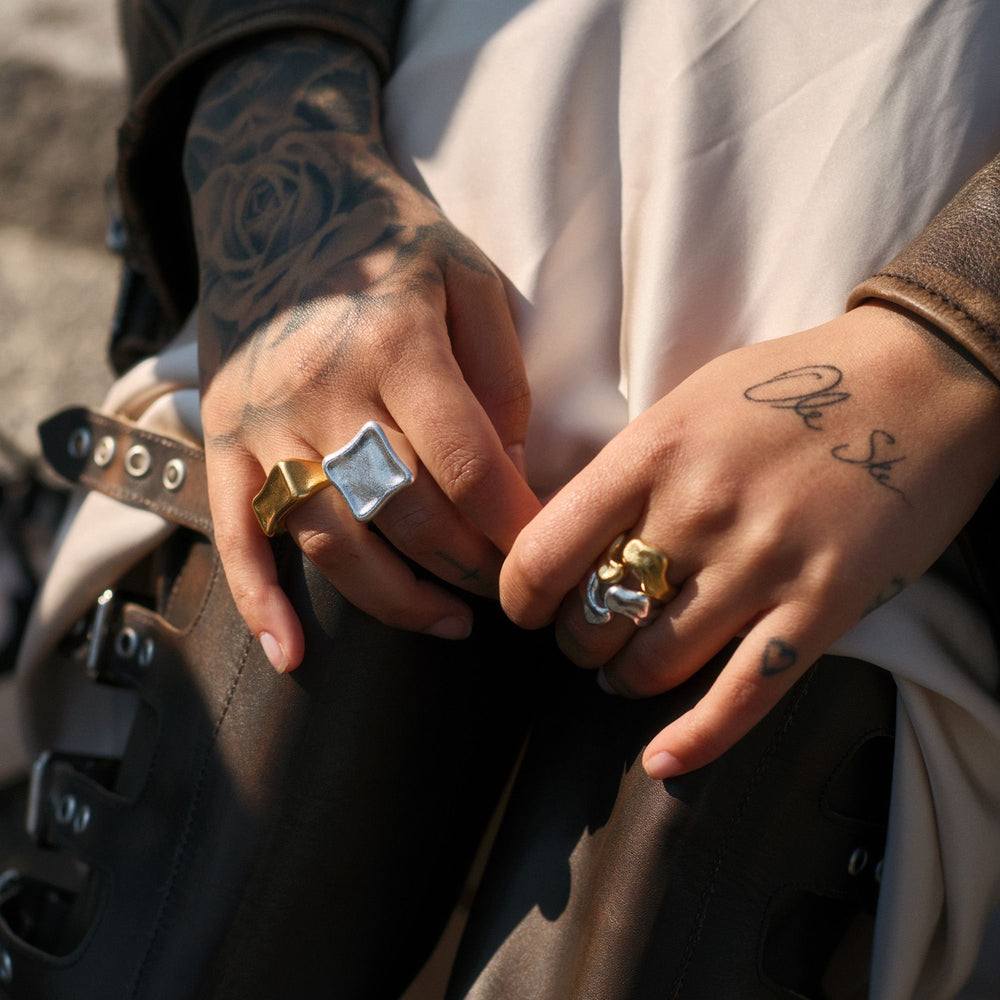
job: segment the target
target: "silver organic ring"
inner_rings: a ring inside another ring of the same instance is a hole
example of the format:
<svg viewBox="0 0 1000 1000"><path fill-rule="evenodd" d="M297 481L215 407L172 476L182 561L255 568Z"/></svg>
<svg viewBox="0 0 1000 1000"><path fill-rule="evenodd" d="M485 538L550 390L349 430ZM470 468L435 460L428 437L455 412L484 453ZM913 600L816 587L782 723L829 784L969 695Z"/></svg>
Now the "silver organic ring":
<svg viewBox="0 0 1000 1000"><path fill-rule="evenodd" d="M332 484L343 496L356 520L360 522L370 521L391 497L414 482L414 473L398 455L391 445L382 427L374 421L368 421L346 446L325 456L322 462L323 471Z"/></svg>
<svg viewBox="0 0 1000 1000"><path fill-rule="evenodd" d="M651 624L662 608L663 602L652 599L641 591L624 587L619 584L605 584L594 571L589 580L584 599L584 615L587 622L593 625L604 625L610 621L613 613L627 617L638 627L644 627Z"/></svg>
<svg viewBox="0 0 1000 1000"><path fill-rule="evenodd" d="M611 620L611 612L605 603L603 599L601 582L596 571L590 575L584 598L584 615L587 622L592 625L605 625Z"/></svg>

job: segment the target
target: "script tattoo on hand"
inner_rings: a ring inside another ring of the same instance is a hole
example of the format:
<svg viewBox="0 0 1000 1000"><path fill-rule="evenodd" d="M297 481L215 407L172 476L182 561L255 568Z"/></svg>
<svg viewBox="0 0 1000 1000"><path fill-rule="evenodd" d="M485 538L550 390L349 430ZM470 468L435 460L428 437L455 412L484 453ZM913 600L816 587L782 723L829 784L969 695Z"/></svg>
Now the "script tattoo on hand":
<svg viewBox="0 0 1000 1000"><path fill-rule="evenodd" d="M886 449L896 444L895 438L886 431L877 429L871 432L869 439L868 455L858 458L850 457L845 453L853 447L849 444L841 444L831 450L831 455L839 461L863 467L877 483L904 497L904 493L890 482L892 467L905 459L905 456L888 456Z"/></svg>
<svg viewBox="0 0 1000 1000"><path fill-rule="evenodd" d="M824 431L820 422L825 409L850 399L851 394L839 388L843 379L843 372L833 365L819 364L790 369L745 390L743 395L749 401L768 405L773 408L792 410L803 422L804 426L813 431ZM891 480L894 466L905 459L905 455L891 454L888 450L897 444L895 437L886 430L875 429L870 432L867 453L859 457L852 456L853 446L849 443L839 444L830 450L831 456L841 462L862 467L875 482L897 494L905 500L905 494Z"/></svg>
<svg viewBox="0 0 1000 1000"><path fill-rule="evenodd" d="M820 430L819 420L823 417L823 409L844 401L850 398L850 394L843 391L835 391L844 377L838 368L828 365L810 365L789 370L745 390L744 395L749 401L765 403L776 409L789 409L802 419L805 426L812 430Z"/></svg>

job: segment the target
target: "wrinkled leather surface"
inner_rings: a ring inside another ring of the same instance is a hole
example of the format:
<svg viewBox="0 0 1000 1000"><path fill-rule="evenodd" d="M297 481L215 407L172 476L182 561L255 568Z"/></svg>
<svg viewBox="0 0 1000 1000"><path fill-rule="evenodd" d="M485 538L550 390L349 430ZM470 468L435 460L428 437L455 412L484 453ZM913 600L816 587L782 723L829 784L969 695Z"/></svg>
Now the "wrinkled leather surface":
<svg viewBox="0 0 1000 1000"><path fill-rule="evenodd" d="M212 533L204 453L201 449L150 431L127 421L80 407L72 407L55 414L38 427L44 456L54 470L70 482L76 482L136 507L154 512L176 523L208 535ZM146 472L128 458L138 448L148 461Z"/></svg>
<svg viewBox="0 0 1000 1000"><path fill-rule="evenodd" d="M884 671L857 661L824 657L750 734L712 765L665 783L650 781L638 761L645 741L700 697L725 659L709 665L685 685L657 698L635 701L606 697L584 672L566 676L537 720L507 813L467 926L448 1000L647 1000L723 998L826 997L820 982L846 929L875 906L875 869L884 846L895 712L895 685ZM846 963L863 977L867 963Z"/></svg>
<svg viewBox="0 0 1000 1000"><path fill-rule="evenodd" d="M367 49L384 74L388 71L397 26L399 2L387 0L121 0L120 9L132 91L137 97L155 83L156 88L165 87L181 67L209 51L251 34L298 28L312 28L328 31L357 42Z"/></svg>
<svg viewBox="0 0 1000 1000"><path fill-rule="evenodd" d="M212 545L191 532L179 531L159 557L175 583L152 605L133 596L134 581L124 584L118 631L134 630L135 643L109 641L97 683L119 684L137 692L141 705L121 764L50 757L37 774L31 826L44 849L82 862L95 873L67 911L41 921L23 913L17 880L0 889L0 950L9 956L12 976L0 991L8 1000L245 1000L249 998L396 997L419 967L450 913L475 847L523 740L532 697L545 674L496 638L497 616L483 606L474 638L452 644L384 628L346 604L287 541L281 553L279 577L304 619L307 660L293 675L275 675L236 612ZM69 639L59 655L82 657ZM0 855L0 871L12 860Z"/></svg>
<svg viewBox="0 0 1000 1000"><path fill-rule="evenodd" d="M45 862L20 847L0 865L52 878L53 858L83 863L93 874L81 884L58 886L71 903L24 907L17 879L0 888L0 950L9 955L13 976L0 993L11 1000L228 1000L277 997L396 998L427 955L447 919L489 817L529 728L532 736L460 956L452 996L480 1000L524 995L552 1000L820 996L817 977L847 929L875 908L875 867L884 845L896 697L891 677L868 665L825 657L748 737L712 766L670 782L651 782L637 761L647 738L701 695L722 659L673 692L638 702L609 697L557 653L550 634L518 631L490 602L479 602L473 638L455 644L385 628L344 602L286 538L277 544L280 580L303 619L308 657L298 672L276 676L236 611L212 542L191 529L177 531L146 568L113 585L118 595L98 654L87 630L67 637L57 653L98 683L134 691L140 706L121 760L84 760L51 747L37 768L28 822ZM65 475L186 524L192 513L104 475L90 451L59 459ZM46 435L57 451L80 427L130 443L134 427L77 409L57 416ZM194 461L198 450L145 434L155 465L176 453ZM866 862L852 874L849 859L860 850ZM186 483L203 494L203 477ZM193 512L205 499L186 497Z"/></svg>
<svg viewBox="0 0 1000 1000"><path fill-rule="evenodd" d="M921 234L881 270L852 291L847 308L853 308L868 298L880 298L903 306L937 326L1000 382L1000 155L976 173Z"/></svg>

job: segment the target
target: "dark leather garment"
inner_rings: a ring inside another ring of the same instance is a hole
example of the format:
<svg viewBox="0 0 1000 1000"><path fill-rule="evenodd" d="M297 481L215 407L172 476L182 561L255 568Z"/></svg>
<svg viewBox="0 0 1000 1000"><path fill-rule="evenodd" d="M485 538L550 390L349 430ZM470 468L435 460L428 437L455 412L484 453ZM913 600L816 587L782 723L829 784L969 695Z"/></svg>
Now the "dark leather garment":
<svg viewBox="0 0 1000 1000"><path fill-rule="evenodd" d="M899 305L934 325L956 350L1000 384L1000 154L977 172L919 235L879 272L857 286L848 299L850 309L869 299L881 299ZM995 639L1000 639L1000 486L994 485L958 539L977 593L992 623Z"/></svg>
<svg viewBox="0 0 1000 1000"><path fill-rule="evenodd" d="M974 175L917 238L880 271L853 290L847 304L850 309L871 297L886 300L907 308L936 326L1000 382L1000 155Z"/></svg>
<svg viewBox="0 0 1000 1000"><path fill-rule="evenodd" d="M895 684L886 672L857 661L824 656L753 731L719 760L695 772L663 783L649 780L640 764L642 747L662 726L697 701L726 659L722 656L680 688L642 702L607 697L584 671L566 675L538 718L487 871L475 900L449 992L449 1000L683 1000L863 996L868 956L849 949L851 938L869 945L887 819L895 713Z"/></svg>
<svg viewBox="0 0 1000 1000"><path fill-rule="evenodd" d="M324 30L355 42L365 48L384 74L388 72L401 6L398 0L121 0L120 8L132 95L137 98L154 90L166 88L182 67L213 51L227 46L237 39L284 30L307 29Z"/></svg>
<svg viewBox="0 0 1000 1000"><path fill-rule="evenodd" d="M451 996L479 1000L639 1000L663 997L842 997L829 980L867 968L845 941L869 941L886 828L895 709L895 685L885 672L852 660L823 658L748 737L712 765L670 782L650 781L638 761L647 739L704 693L724 657L669 694L637 702L608 696L559 654L550 633L518 631L489 601L477 603L477 626L469 641L451 643L384 628L343 601L286 539L276 543L281 581L304 620L307 658L290 676L275 675L235 610L211 539L199 530L206 504L198 450L75 408L46 424L43 443L65 476L182 525L153 557L115 583L100 618L66 636L57 654L96 685L131 691L138 707L121 757L89 757L49 745L33 769L27 826L35 846L0 844L0 948L10 972L0 991L7 1000L363 1000L395 1000L431 950L453 906L484 830L529 730L528 744L459 958ZM121 459L137 444L149 451L150 468L136 483L102 471L109 440ZM183 486L160 474L184 458Z"/></svg>
<svg viewBox="0 0 1000 1000"><path fill-rule="evenodd" d="M280 545L280 579L303 616L308 654L302 668L284 677L274 673L237 613L210 541L180 528L153 561L116 583L105 629L69 634L59 652L99 685L134 691L138 706L128 743L120 759L90 758L52 745L34 767L27 825L36 847L0 842L0 995L8 1000L304 1000L399 996L431 949L454 905L469 863L523 741L533 692L542 684L537 667L496 637L499 614L484 604L473 639L454 644L384 628L346 604L286 540Z"/></svg>

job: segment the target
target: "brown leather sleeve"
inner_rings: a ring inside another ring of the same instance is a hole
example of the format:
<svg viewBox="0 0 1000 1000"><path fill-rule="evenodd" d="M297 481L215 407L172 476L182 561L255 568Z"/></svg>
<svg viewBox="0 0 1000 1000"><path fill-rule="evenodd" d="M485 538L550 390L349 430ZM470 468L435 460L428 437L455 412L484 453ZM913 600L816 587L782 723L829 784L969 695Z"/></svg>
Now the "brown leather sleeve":
<svg viewBox="0 0 1000 1000"><path fill-rule="evenodd" d="M168 327L178 327L193 306L197 295L197 268L181 165L184 136L199 91L210 74L236 49L285 31L320 31L352 42L363 48L384 76L391 67L394 43L404 4L401 0L122 0L120 11L130 79L131 104L119 132L118 178L129 263L150 287L166 316ZM150 351L161 345L150 343Z"/></svg>
<svg viewBox="0 0 1000 1000"><path fill-rule="evenodd" d="M850 309L873 297L900 305L935 325L1000 382L1000 155L974 175L918 237L905 248L887 266L855 288L847 301Z"/></svg>
<svg viewBox="0 0 1000 1000"><path fill-rule="evenodd" d="M151 86L158 89L168 86L172 79L192 63L229 44L252 35L283 30L308 29L327 31L352 40L365 47L384 74L389 68L401 4L395 0L121 0L122 29L133 96L137 96Z"/></svg>

